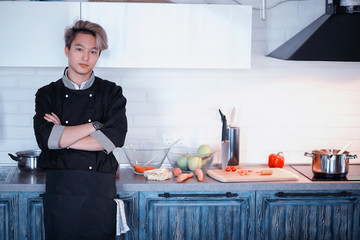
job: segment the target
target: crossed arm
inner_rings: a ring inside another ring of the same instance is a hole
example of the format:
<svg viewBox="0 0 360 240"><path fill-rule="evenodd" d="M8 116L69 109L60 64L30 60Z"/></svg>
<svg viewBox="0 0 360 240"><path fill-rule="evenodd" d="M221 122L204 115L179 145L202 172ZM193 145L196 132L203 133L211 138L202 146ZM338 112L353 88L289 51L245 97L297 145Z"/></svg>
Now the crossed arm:
<svg viewBox="0 0 360 240"><path fill-rule="evenodd" d="M62 134L58 143L59 147L64 148L68 147L73 149L91 151L101 151L105 148L100 144L92 137L89 135L96 131L91 122L79 125L73 126L66 126ZM45 114L44 119L48 122L50 122L56 125L61 125L61 122L58 116L54 112L49 114Z"/></svg>

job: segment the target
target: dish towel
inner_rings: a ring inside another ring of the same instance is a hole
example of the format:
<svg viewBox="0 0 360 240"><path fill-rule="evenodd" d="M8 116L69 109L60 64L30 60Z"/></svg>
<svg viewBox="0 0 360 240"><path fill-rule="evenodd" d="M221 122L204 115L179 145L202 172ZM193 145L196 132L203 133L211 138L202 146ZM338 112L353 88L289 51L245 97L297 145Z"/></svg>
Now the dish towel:
<svg viewBox="0 0 360 240"><path fill-rule="evenodd" d="M118 199L114 199L117 205L116 225L116 235L118 236L130 230L126 222L126 217L125 213L124 204L122 200Z"/></svg>

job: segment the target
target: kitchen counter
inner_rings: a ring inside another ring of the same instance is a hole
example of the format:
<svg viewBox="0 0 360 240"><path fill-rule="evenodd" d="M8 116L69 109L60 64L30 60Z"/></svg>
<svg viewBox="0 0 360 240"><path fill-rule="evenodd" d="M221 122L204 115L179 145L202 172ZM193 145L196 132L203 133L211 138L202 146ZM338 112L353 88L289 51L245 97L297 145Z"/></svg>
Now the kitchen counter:
<svg viewBox="0 0 360 240"><path fill-rule="evenodd" d="M163 181L151 181L147 180L141 175L134 174L131 168L120 168L120 177L116 183L118 191L190 191L238 191L261 190L265 190L269 191L274 190L284 190L282 191L291 190L306 191L311 190L315 191L320 190L360 190L360 181L311 181L307 178L289 166L285 166L284 169L294 173L299 176L299 181L284 181L262 182L230 183L223 183L213 179L205 174L203 182L199 182L195 177L193 179L189 179L182 183L177 183L176 179L174 178ZM6 167L12 169L10 171L13 176L7 181L0 182L0 191L5 192L18 192L37 191L41 192L45 191L45 172L38 172L34 173L22 171L15 167ZM245 168L256 167L267 167L264 165L258 165L254 166L244 166Z"/></svg>
<svg viewBox="0 0 360 240"><path fill-rule="evenodd" d="M298 181L226 183L219 182L205 175L203 183L194 178L178 184L175 178L164 181L148 181L143 176L134 174L132 169L124 167L120 171L120 178L116 181L119 197L123 200L126 213L127 223L131 230L126 233L124 239L171 239L175 236L180 239L211 239L217 235L219 239L262 239L265 235L272 239L282 235L284 239L296 238L301 239L316 235L320 239L339 239L343 236L350 236L354 239L359 239L360 233L359 217L360 201L360 181L312 181L298 172L290 166L283 167L300 177ZM5 217L0 219L0 226L4 226L5 232L12 239L45 239L43 205L43 193L45 189L45 172L32 173L21 171L16 167L0 167L0 200L3 204L0 209ZM267 165L244 166L245 169L265 168ZM274 228L274 221L277 225L289 227ZM186 225L183 220L186 215L192 216L186 218ZM293 221L295 217L301 221Z"/></svg>

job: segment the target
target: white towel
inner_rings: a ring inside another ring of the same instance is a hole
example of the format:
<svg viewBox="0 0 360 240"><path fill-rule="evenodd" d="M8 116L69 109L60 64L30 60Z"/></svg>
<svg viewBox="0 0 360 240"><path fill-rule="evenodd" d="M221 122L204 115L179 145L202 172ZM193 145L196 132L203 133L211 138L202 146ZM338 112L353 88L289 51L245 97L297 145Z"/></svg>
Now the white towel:
<svg viewBox="0 0 360 240"><path fill-rule="evenodd" d="M125 213L124 204L122 200L118 199L114 199L117 205L117 209L116 224L116 235L118 236L130 230L126 222L126 217Z"/></svg>

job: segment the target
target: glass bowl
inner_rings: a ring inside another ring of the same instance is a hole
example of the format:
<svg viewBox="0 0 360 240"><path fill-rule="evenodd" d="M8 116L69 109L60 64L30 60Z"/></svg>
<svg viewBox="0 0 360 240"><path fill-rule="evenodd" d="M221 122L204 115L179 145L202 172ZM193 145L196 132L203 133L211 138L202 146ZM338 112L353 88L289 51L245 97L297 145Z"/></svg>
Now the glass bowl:
<svg viewBox="0 0 360 240"><path fill-rule="evenodd" d="M212 153L208 155L203 156L199 155L196 154L196 150L172 150L168 153L167 157L170 163L173 168L179 168L184 172L190 172L195 171L196 168L201 168L205 173L211 166L213 161L214 153ZM196 158L194 159L190 160L192 159L190 158Z"/></svg>
<svg viewBox="0 0 360 240"><path fill-rule="evenodd" d="M127 159L133 169L134 173L139 174L143 174L143 172L147 170L160 168L164 161L170 149L168 146L151 145L147 144L143 144L131 145L132 144L121 147L125 153Z"/></svg>

